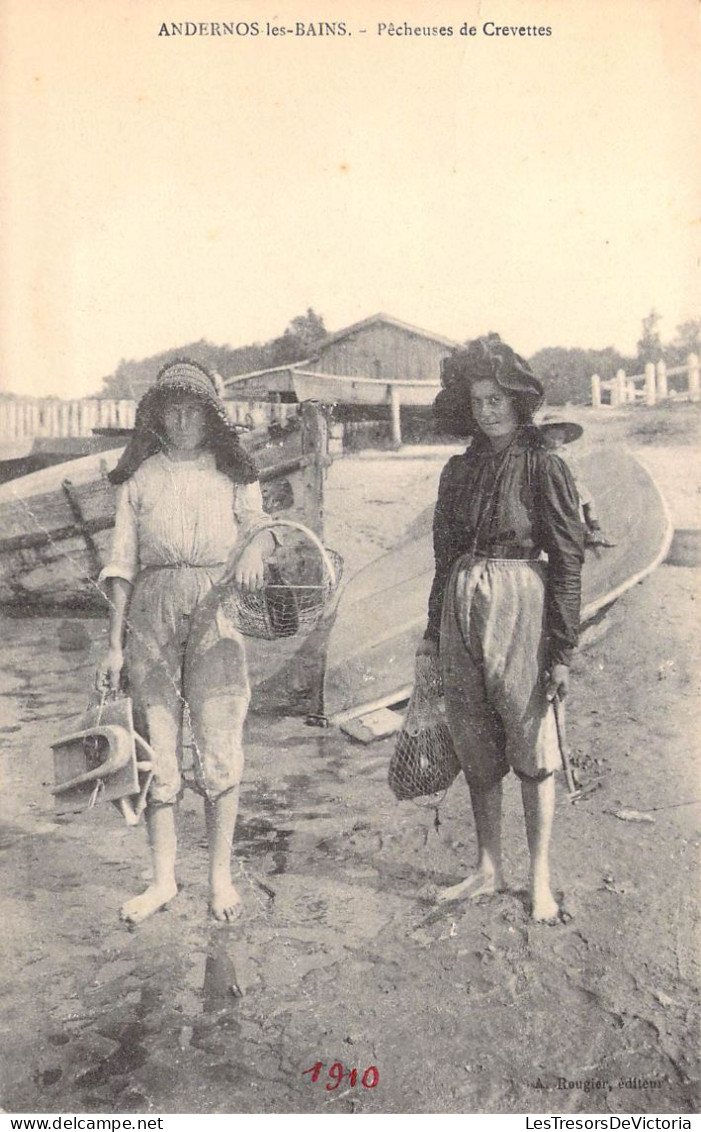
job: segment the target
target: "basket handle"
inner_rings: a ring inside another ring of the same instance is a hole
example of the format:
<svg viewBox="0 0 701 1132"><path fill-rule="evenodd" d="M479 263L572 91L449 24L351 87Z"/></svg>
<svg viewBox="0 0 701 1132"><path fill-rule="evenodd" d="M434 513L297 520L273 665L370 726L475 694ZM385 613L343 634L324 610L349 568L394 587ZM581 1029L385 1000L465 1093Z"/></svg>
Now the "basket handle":
<svg viewBox="0 0 701 1132"><path fill-rule="evenodd" d="M241 546L239 552L234 560L234 565L236 564L244 551L250 543L261 531L268 530L278 527L285 527L297 530L309 538L319 551L328 574L331 585L335 586L337 582L335 567L325 548L315 532L301 523L290 519L271 519L270 521L258 524L249 534Z"/></svg>

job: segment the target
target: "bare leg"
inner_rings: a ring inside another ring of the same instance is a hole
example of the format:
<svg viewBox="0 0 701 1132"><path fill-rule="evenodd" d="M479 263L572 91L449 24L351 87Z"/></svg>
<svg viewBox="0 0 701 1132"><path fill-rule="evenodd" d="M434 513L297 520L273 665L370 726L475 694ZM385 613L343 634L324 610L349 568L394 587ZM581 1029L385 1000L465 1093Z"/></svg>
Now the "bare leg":
<svg viewBox="0 0 701 1132"><path fill-rule="evenodd" d="M146 813L146 820L153 866L153 880L144 893L128 901L122 906L120 914L122 919L133 924L137 924L171 901L177 893L177 886L175 878L175 861L177 844L175 827L174 806L170 805L148 806Z"/></svg>
<svg viewBox="0 0 701 1132"><path fill-rule="evenodd" d="M461 899L474 899L486 895L492 895L505 887L502 868L501 843L502 782L500 781L493 787L482 792L471 788L471 800L478 842L478 859L476 871L459 884L443 890L436 896L439 902Z"/></svg>
<svg viewBox="0 0 701 1132"><path fill-rule="evenodd" d="M234 832L239 802L239 788L237 787L211 801L205 798L205 813L209 850L209 862L210 903L212 914L216 919L224 921L236 920L242 909L241 899L231 880L231 857Z"/></svg>
<svg viewBox="0 0 701 1132"><path fill-rule="evenodd" d="M530 890L532 910L531 915L534 920L545 921L550 920L558 916L559 909L551 890L549 868L549 849L553 819L555 799L554 774L541 780L521 779L521 786L528 844L530 855Z"/></svg>

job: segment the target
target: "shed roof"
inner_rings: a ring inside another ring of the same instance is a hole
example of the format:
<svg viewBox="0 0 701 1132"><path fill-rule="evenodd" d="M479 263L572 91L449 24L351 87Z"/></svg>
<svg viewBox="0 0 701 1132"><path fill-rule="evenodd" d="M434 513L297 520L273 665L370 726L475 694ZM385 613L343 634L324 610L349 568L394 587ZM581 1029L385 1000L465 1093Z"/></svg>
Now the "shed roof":
<svg viewBox="0 0 701 1132"><path fill-rule="evenodd" d="M240 381L295 369L304 369L327 348L376 324L385 324L415 336L426 339L444 347L452 349L461 345L458 341L434 333L401 321L383 312L379 312L367 318L326 336L317 343L312 354L303 360L232 376L223 381L227 388Z"/></svg>
<svg viewBox="0 0 701 1132"><path fill-rule="evenodd" d="M377 323L386 324L415 336L424 338L446 347L453 348L461 345L458 341L415 326L404 322L385 313L380 312L329 335L317 342L314 352L315 356L331 345L359 333Z"/></svg>

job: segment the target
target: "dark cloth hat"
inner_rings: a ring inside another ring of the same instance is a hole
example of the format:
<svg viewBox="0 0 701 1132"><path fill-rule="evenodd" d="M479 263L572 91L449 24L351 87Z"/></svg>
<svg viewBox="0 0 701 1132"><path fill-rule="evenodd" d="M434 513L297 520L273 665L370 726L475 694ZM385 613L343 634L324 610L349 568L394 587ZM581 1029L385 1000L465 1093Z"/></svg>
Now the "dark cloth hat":
<svg viewBox="0 0 701 1132"><path fill-rule="evenodd" d="M477 380L491 379L514 396L521 423L529 423L544 399L544 387L526 361L496 335L492 334L469 342L465 347L455 349L441 361L441 384L443 388L434 401L434 418L438 430L455 436L468 437L480 431L473 418L470 399L470 386Z"/></svg>
<svg viewBox="0 0 701 1132"><path fill-rule="evenodd" d="M189 359L177 359L161 368L154 384L142 397L137 407L134 433L114 470L107 476L114 485L128 480L145 460L163 449L164 445L162 417L163 409L184 394L193 397L204 407L207 417L206 447L213 452L217 469L236 482L246 483L253 482L259 477L252 457L242 448L236 427L228 416L225 404L217 390L214 377L202 365Z"/></svg>

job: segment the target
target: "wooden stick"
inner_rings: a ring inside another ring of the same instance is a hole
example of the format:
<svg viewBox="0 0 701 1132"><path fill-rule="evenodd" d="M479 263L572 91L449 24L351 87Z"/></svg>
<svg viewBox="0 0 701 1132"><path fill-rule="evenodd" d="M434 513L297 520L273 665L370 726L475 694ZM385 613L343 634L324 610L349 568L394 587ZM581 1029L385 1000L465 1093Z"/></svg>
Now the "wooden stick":
<svg viewBox="0 0 701 1132"><path fill-rule="evenodd" d="M572 801L579 794L575 784L567 747L564 703L557 694L553 702L559 749L569 796Z"/></svg>

